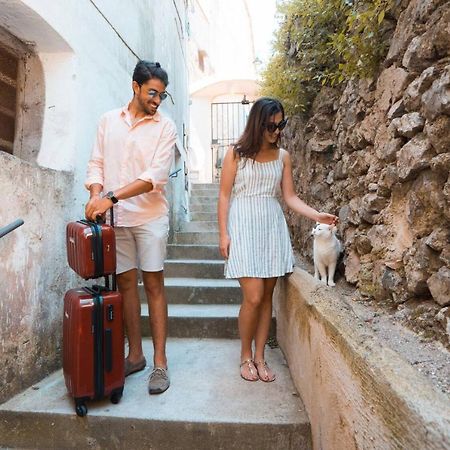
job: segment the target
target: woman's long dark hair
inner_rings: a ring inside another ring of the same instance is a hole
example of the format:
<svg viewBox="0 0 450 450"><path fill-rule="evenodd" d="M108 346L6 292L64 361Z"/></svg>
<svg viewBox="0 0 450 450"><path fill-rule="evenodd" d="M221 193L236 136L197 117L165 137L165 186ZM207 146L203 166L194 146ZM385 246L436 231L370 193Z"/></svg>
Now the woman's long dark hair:
<svg viewBox="0 0 450 450"><path fill-rule="evenodd" d="M234 148L235 155L239 155L241 157L254 159L261 148L263 138L263 134L265 127L269 121L270 117L280 112L281 112L284 120L284 109L282 105L278 100L268 97L262 97L255 102L251 108L245 130L235 145Z"/></svg>

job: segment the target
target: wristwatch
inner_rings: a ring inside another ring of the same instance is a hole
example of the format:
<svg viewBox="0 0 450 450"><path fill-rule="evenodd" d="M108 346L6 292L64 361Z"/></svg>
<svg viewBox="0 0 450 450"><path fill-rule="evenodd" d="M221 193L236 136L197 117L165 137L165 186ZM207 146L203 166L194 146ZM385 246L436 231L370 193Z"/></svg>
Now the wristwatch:
<svg viewBox="0 0 450 450"><path fill-rule="evenodd" d="M119 200L115 197L113 192L111 190L104 195L104 198L107 198L111 200L113 204L119 203L118 202Z"/></svg>

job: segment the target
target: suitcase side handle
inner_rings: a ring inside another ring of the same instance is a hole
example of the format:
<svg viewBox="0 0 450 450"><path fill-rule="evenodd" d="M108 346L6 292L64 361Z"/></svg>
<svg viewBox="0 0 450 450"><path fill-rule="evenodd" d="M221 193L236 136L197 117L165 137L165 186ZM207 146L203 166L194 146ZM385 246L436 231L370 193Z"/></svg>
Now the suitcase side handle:
<svg viewBox="0 0 450 450"><path fill-rule="evenodd" d="M113 359L112 330L108 328L109 329L105 329L104 343L105 347L104 359L105 369L106 372L111 372L113 367Z"/></svg>

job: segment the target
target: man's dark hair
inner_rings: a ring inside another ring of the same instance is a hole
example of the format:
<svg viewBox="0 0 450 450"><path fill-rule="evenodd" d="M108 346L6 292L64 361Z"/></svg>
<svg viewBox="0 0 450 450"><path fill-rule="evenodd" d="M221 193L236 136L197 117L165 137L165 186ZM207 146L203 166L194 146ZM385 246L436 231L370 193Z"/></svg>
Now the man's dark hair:
<svg viewBox="0 0 450 450"><path fill-rule="evenodd" d="M169 84L167 72L163 69L161 67L159 62L151 62L144 60L140 60L137 64L134 70L133 75L133 81L136 81L140 86L146 82L151 79L156 78L163 82L166 88Z"/></svg>

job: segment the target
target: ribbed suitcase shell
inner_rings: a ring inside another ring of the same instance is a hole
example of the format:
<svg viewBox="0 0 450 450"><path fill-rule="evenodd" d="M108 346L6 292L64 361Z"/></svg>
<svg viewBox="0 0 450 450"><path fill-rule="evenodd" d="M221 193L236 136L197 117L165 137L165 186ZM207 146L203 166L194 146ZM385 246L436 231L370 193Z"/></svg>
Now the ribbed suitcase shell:
<svg viewBox="0 0 450 450"><path fill-rule="evenodd" d="M105 224L98 224L92 223L90 225L80 222L71 222L67 224L66 233L66 239L67 255L69 266L79 275L85 279L96 278L114 273L116 268L116 255L115 234L112 226ZM94 225L101 229L101 242L100 244L102 249L103 263L102 267L96 271L96 265L94 248L97 243L95 239L91 225Z"/></svg>
<svg viewBox="0 0 450 450"><path fill-rule="evenodd" d="M90 399L97 399L108 396L118 395L119 400L121 396L124 384L124 341L123 308L121 294L117 291L101 291L102 305L95 305L94 296L84 288L70 289L66 294L64 300L63 335L63 369L65 381L69 394L78 402ZM95 317L95 308L100 312L100 317ZM99 318L102 323L102 329L97 328ZM111 396L112 402L116 403Z"/></svg>

